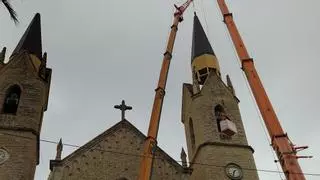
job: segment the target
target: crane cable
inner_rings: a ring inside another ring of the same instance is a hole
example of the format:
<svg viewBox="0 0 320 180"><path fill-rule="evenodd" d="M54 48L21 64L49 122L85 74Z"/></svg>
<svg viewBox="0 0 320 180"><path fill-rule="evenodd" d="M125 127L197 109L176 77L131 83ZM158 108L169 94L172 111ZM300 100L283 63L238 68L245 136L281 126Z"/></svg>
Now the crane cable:
<svg viewBox="0 0 320 180"><path fill-rule="evenodd" d="M275 164L281 180L286 179L282 177L281 171L277 162L277 158L274 151L271 146L271 140L270 140L265 127L263 123L263 120L259 111L257 105L255 101L251 90L245 76L244 72L242 71L241 73L244 80L247 88L247 92L249 95L252 102L254 106L256 111L256 115L258 116L259 121L264 133L266 140L269 144L270 150L274 159ZM230 43L228 44L232 44L233 42L228 32L228 30L226 26L224 26L224 31ZM235 59L238 59L238 56L237 56L235 47L231 45L233 50L232 53L233 54L235 58L234 58L240 67L241 67L241 65L239 61ZM217 7L218 5L216 1L216 10L219 11L219 10Z"/></svg>
<svg viewBox="0 0 320 180"><path fill-rule="evenodd" d="M196 14L196 10L194 1L192 1L193 10L194 14Z"/></svg>
<svg viewBox="0 0 320 180"><path fill-rule="evenodd" d="M208 24L206 14L207 14L205 9L203 5L205 3L203 2L205 1L201 0L200 4L203 17L204 17L205 25L206 27L205 28L207 32L206 33L208 34L209 38L211 38L208 28Z"/></svg>

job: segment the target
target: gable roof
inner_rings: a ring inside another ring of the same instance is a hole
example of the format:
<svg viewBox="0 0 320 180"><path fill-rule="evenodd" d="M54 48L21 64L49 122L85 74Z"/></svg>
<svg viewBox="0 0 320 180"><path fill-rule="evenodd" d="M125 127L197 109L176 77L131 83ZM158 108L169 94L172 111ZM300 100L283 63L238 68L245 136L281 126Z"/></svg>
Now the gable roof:
<svg viewBox="0 0 320 180"><path fill-rule="evenodd" d="M117 123L91 140L70 154L64 158L59 162L59 164L63 164L63 163L68 161L87 151L92 147L93 147L103 141L105 137L106 137L113 134L114 132L123 127L126 127L137 135L137 138L146 139L147 137L131 123L125 119ZM184 169L178 162L171 157L163 150L157 146L157 151L161 153L168 162L170 162L178 168L180 168Z"/></svg>

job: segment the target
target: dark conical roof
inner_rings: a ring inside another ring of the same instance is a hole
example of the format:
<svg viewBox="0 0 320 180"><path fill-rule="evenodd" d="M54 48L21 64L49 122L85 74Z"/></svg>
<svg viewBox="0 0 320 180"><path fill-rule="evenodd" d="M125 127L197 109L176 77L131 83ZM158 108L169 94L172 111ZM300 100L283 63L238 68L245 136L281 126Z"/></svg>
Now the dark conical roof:
<svg viewBox="0 0 320 180"><path fill-rule="evenodd" d="M40 15L38 12L34 17L30 24L23 35L15 49L12 54L18 53L23 50L25 50L32 54L36 55L40 60L42 56L42 49L41 34L41 30Z"/></svg>
<svg viewBox="0 0 320 180"><path fill-rule="evenodd" d="M191 60L192 60L197 57L204 54L210 54L215 55L213 50L211 46L203 28L196 14L195 13L194 18L193 30L192 45Z"/></svg>

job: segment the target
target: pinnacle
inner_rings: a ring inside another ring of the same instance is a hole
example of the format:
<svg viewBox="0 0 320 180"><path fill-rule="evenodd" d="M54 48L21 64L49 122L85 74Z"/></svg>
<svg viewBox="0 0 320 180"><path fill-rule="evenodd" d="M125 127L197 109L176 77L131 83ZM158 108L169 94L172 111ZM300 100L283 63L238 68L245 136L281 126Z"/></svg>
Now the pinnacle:
<svg viewBox="0 0 320 180"><path fill-rule="evenodd" d="M63 148L62 138L61 137L58 144L57 145L56 159L55 157L56 160L61 160L61 156Z"/></svg>
<svg viewBox="0 0 320 180"><path fill-rule="evenodd" d="M186 157L186 154L184 148L182 147L181 153L181 157Z"/></svg>
<svg viewBox="0 0 320 180"><path fill-rule="evenodd" d="M5 59L6 49L6 47L3 47L2 51L0 53L0 63L3 63Z"/></svg>
<svg viewBox="0 0 320 180"><path fill-rule="evenodd" d="M233 88L233 86L229 75L226 75L227 83L228 86L232 88Z"/></svg>
<svg viewBox="0 0 320 180"><path fill-rule="evenodd" d="M56 149L62 149L63 145L62 143L62 139L61 137L57 146L58 148Z"/></svg>

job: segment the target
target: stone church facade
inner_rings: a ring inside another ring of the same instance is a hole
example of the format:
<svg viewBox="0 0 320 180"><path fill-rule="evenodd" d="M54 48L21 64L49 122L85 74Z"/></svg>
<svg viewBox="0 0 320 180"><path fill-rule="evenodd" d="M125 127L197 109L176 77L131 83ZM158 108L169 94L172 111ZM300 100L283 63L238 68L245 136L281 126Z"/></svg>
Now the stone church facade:
<svg viewBox="0 0 320 180"><path fill-rule="evenodd" d="M182 104L181 121L184 127L187 144L187 155L182 148L181 155L181 161L177 162L159 147L155 148L151 180L258 180L253 154L254 150L248 144L238 105L239 101L235 94L231 81L228 75L226 83L222 80L218 60L210 44L197 16L195 14L194 19L191 64L193 80L191 84L185 83L182 87ZM51 69L46 67L46 53L42 54L40 19L40 14L36 14L34 18L11 56L8 63L4 63L5 55L5 48L0 55L0 180L34 180L35 169L38 163L39 155L39 143L43 113L47 108L51 76ZM57 146L57 155L50 162L50 173L47 180L127 180L138 179L139 170L143 146L146 136L128 121L125 118L67 156L62 159L63 144L61 140Z"/></svg>
<svg viewBox="0 0 320 180"><path fill-rule="evenodd" d="M114 180L127 179L137 179L139 170L141 155L143 151L143 144L146 136L126 120L123 120L118 123L95 138L68 156L61 160L52 160L50 164L51 172L48 180L75 180L84 179L101 180L110 179ZM155 159L153 167L152 179L158 180L163 179L187 180L189 176L189 172L187 167L183 167L162 150L158 147L155 152Z"/></svg>

